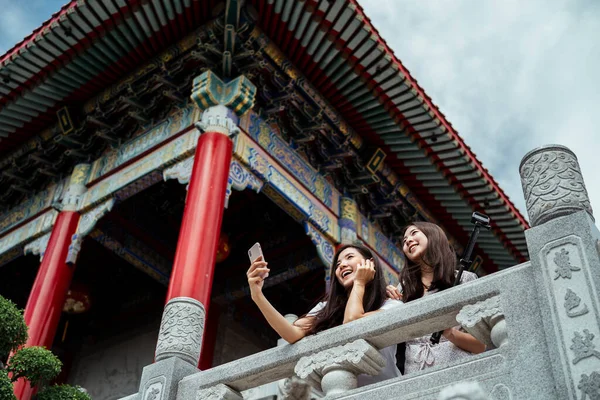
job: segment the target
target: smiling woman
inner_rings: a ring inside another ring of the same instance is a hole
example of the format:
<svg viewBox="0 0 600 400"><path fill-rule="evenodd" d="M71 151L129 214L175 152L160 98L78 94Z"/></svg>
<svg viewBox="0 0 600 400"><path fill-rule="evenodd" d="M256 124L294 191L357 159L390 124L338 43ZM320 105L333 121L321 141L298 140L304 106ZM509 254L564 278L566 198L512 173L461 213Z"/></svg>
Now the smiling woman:
<svg viewBox="0 0 600 400"><path fill-rule="evenodd" d="M378 260L369 249L360 245L342 245L336 253L331 266L331 277L335 276L328 291L317 305L293 324L288 321L271 305L262 292L262 288L270 270L267 263L260 257L253 262L247 273L252 298L270 325L282 338L290 343L294 343L307 335L318 333L326 329L341 325L402 304L398 300L386 299L385 280L382 268ZM359 387L402 375L396 366L396 345L379 350L386 361L386 367L376 376L361 375L357 377Z"/></svg>
<svg viewBox="0 0 600 400"><path fill-rule="evenodd" d="M388 296L408 302L453 286L456 274L457 261L454 250L450 244L443 230L437 225L426 222L415 222L405 229L403 240L403 251L407 260L406 264L399 276L400 283L397 288L393 286L387 286ZM485 346L471 335L461 330L459 326L445 329L439 344L432 345L429 334L406 342L404 373L406 374L436 365L445 364L473 353L479 353L485 351ZM461 278L461 284L478 278L475 274L465 271Z"/></svg>

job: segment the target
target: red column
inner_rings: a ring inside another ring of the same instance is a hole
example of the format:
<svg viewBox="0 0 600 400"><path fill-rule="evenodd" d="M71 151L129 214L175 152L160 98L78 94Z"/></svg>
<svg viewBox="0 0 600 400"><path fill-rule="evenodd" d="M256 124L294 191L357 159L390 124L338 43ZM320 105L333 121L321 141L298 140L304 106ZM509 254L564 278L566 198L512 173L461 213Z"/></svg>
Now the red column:
<svg viewBox="0 0 600 400"><path fill-rule="evenodd" d="M176 253L167 296L167 303L171 298L182 297L188 297L196 299L203 304L208 316L218 241L220 233L233 144L231 139L225 134L214 132L206 132L201 135L197 145L193 168L190 181Z"/></svg>
<svg viewBox="0 0 600 400"><path fill-rule="evenodd" d="M58 214L57 219L53 227L51 235L28 300L24 314L25 321L29 328L29 337L25 346L44 346L51 349L65 300L66 295L72 279L74 267L66 264L66 258L71 239L77 228L81 216L75 211L63 211ZM33 390L25 380L21 379L15 383L14 391L18 400L29 400L33 394Z"/></svg>

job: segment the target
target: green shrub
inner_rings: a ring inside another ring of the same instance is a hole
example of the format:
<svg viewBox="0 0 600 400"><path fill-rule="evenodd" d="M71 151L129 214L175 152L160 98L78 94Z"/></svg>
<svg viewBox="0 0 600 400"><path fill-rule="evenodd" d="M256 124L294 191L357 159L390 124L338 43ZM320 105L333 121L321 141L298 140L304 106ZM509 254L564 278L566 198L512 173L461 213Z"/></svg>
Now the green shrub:
<svg viewBox="0 0 600 400"><path fill-rule="evenodd" d="M25 323L22 310L18 309L14 303L0 296L0 400L17 400L13 393L13 382L22 377L29 381L32 387L40 384L40 390L36 398L40 400L91 400L89 395L70 385L58 385L50 387L43 387L60 373L63 364L52 352L42 347L29 347L16 350L28 340L28 329ZM8 361L7 366L3 370L1 362L11 352L17 350ZM9 373L13 374L10 378Z"/></svg>
<svg viewBox="0 0 600 400"><path fill-rule="evenodd" d="M0 399L5 400L17 400L13 392L13 386L11 381L8 375L8 371L0 369Z"/></svg>
<svg viewBox="0 0 600 400"><path fill-rule="evenodd" d="M37 396L37 400L91 400L91 398L88 394L81 391L78 386L62 385L55 385L46 388L39 392Z"/></svg>
<svg viewBox="0 0 600 400"><path fill-rule="evenodd" d="M17 308L15 304L1 296L0 297L0 320L3 323L0 323L0 359L6 357L9 353L25 343L28 336L27 330L28 330L24 320L22 311Z"/></svg>
<svg viewBox="0 0 600 400"><path fill-rule="evenodd" d="M12 373L12 381L16 381L19 377L24 377L34 386L38 384L43 384L48 382L55 378L61 371L62 365L61 361L50 351L42 347L35 346L19 349L10 359L8 365L7 370Z"/></svg>

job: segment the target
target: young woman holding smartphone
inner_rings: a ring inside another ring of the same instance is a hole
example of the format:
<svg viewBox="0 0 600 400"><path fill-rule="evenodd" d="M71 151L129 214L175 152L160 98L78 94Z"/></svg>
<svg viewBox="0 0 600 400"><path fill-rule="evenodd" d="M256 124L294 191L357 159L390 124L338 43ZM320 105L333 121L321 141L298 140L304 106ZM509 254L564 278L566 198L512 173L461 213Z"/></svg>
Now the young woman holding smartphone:
<svg viewBox="0 0 600 400"><path fill-rule="evenodd" d="M457 260L454 251L442 229L437 225L426 222L415 222L406 228L403 240L403 252L406 257L406 265L401 271L399 277L400 284L396 287L391 285L387 287L387 293L390 298L401 300L405 303L453 286L456 275ZM444 331L439 344L432 345L430 341L430 335L414 339L406 342L404 373L406 374L437 365L446 364L469 355L480 353L485 350L485 345L458 327L452 327ZM478 277L473 273L464 270L460 283L468 282Z"/></svg>
<svg viewBox="0 0 600 400"><path fill-rule="evenodd" d="M331 283L330 288L321 301L305 315L292 324L285 319L270 303L262 292L264 281L268 276L269 271L268 264L261 257L252 263L247 273L252 298L272 328L287 342L294 343L308 335L317 333L329 328L353 321L401 304L398 300L386 299L386 284L380 263L368 248L358 245L342 245L335 254L331 268ZM396 366L396 345L379 350L386 361L386 367L376 376L358 375L358 387L402 375Z"/></svg>

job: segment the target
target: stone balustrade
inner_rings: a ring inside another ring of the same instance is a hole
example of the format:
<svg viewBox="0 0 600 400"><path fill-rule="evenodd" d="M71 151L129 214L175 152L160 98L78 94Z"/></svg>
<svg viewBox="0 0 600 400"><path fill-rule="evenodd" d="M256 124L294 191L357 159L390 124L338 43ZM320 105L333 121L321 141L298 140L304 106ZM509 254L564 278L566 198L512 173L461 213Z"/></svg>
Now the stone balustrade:
<svg viewBox="0 0 600 400"><path fill-rule="evenodd" d="M277 380L298 375L326 393L326 397L341 396L348 391L359 392L364 388L356 389L356 375L360 373L376 374L383 366L376 350L455 325L459 314L470 307L477 307L478 313L469 312L474 327L473 331L493 347L508 347L507 333L497 336L503 339L492 339L494 329L503 318L498 304L516 299L512 294L516 290L528 291L527 282L531 277L530 264L526 263L511 269L401 306L303 339L295 344L281 346L186 377L180 382L177 399L199 399L210 393L211 398L234 399L230 393L225 397L214 397L216 392L225 393L222 385L226 385L232 393L239 392ZM496 349L472 358L476 360L494 357L500 349ZM509 307L517 313L523 305L515 304ZM516 322L527 323L523 316L516 315Z"/></svg>
<svg viewBox="0 0 600 400"><path fill-rule="evenodd" d="M196 353L171 351L161 352L167 356L144 370L159 369L169 376L143 380L139 392L126 400L237 400L243 398L240 392L276 381L303 386L295 374L324 391L327 398L364 400L374 398L441 399L600 399L600 351L596 350L600 321L600 233L594 224L593 216L577 160L573 153L561 146L551 145L528 152L521 164L522 183L533 227L525 232L531 261L386 311L307 337L292 345L287 344L204 371L197 371L188 358L196 359ZM419 372L360 388L356 388L356 376L361 373L376 374L381 370L383 361L377 350L456 325L458 323L487 346L487 351L448 365L439 365ZM307 399L310 392L304 389L282 394L279 398ZM159 339L158 349L163 349Z"/></svg>

